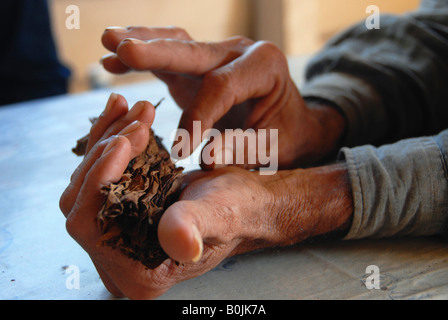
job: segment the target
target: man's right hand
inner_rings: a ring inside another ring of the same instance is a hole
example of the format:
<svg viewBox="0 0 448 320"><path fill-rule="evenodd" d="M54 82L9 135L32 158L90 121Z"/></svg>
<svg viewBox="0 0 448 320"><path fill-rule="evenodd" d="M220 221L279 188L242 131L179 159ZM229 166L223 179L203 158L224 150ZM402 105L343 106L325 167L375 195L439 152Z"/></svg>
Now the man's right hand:
<svg viewBox="0 0 448 320"><path fill-rule="evenodd" d="M306 105L290 76L287 60L282 52L271 43L262 41L258 42L242 37L234 37L221 42L195 42L184 30L177 28L116 27L106 29L102 37L103 45L113 53L102 58L105 69L116 74L124 73L130 70L149 70L166 83L175 101L184 110L178 127L188 131L191 138L187 150L191 152L199 145L194 145L193 132L193 121L201 121L201 138L205 130L215 128L220 130L231 129L278 129L278 164L280 169L292 168L321 160L338 148L345 125L344 117L331 106L322 105L311 107ZM209 147L223 152L215 152L215 156L228 154L229 150L222 145ZM254 165L247 164L245 168L254 168L259 166L258 162ZM236 153L235 147L231 148L230 153ZM214 168L213 164L205 169Z"/></svg>

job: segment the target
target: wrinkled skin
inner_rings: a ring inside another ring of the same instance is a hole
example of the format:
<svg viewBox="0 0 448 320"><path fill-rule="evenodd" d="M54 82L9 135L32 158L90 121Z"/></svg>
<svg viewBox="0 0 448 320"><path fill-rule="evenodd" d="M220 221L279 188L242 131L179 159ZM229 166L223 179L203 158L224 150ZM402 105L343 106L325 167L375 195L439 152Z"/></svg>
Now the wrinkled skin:
<svg viewBox="0 0 448 320"><path fill-rule="evenodd" d="M284 169L315 162L335 150L343 133L345 123L342 115L332 107L322 105L309 107L305 104L289 73L287 60L281 51L271 43L263 41L256 42L243 37L234 37L221 42L202 43L194 41L184 30L177 28L158 28L130 27L125 29L119 28L107 29L102 38L103 45L112 52L101 60L105 69L113 73L123 73L131 70L150 71L166 83L174 100L184 110L178 127L188 130L192 134L193 121L201 121L202 132L213 127L220 130L237 128L246 129L279 129L279 168ZM258 163L253 165L246 164L246 168L258 167ZM197 147L192 139L190 151Z"/></svg>
<svg viewBox="0 0 448 320"><path fill-rule="evenodd" d="M192 172L187 176L179 200L166 210L159 224L158 234L161 245L171 258L154 270L147 270L141 264L126 257L119 251L96 245L100 235L95 218L104 199L100 191L102 186L119 180L129 161L144 150L149 138L148 130L154 121L155 109L149 102L138 102L130 111L123 96L112 94L104 111L92 127L87 152L83 161L73 174L70 183L60 200L61 210L67 218L66 226L69 233L89 254L108 290L114 295L134 299L151 299L159 296L178 283L209 271L227 257L266 247L291 245L312 237L338 231L346 232L353 211L351 193L347 172L344 163L306 169L283 170L272 176L261 176L257 172L229 166L211 171ZM279 128L282 146L279 151L281 167L287 168L316 159L322 158L333 151L343 131L343 125L333 109L327 106L307 107L289 77L284 57L270 44L256 43L240 37L213 44L195 43L184 31L174 28L138 28L107 30L103 36L103 44L114 53L103 59L105 68L115 73L126 72L131 69L150 70L167 83L173 96L184 111L180 124L181 128L190 128L192 120L199 120L211 127L223 128L241 126L228 120L244 120L244 127ZM135 44L128 37L156 40ZM319 136L321 130L329 133L326 140ZM198 65L186 62L197 61Z"/></svg>

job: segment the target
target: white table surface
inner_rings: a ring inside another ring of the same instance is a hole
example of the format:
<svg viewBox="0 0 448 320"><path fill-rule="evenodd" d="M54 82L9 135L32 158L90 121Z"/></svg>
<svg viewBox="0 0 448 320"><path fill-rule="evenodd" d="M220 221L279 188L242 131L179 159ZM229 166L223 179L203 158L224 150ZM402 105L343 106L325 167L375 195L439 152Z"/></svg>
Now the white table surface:
<svg viewBox="0 0 448 320"><path fill-rule="evenodd" d="M80 159L70 152L76 141L90 129L89 118L98 115L103 109L109 95L113 91L124 95L131 105L138 100L149 100L153 102L166 98L157 113L154 130L167 141L178 122L180 112L162 83L156 81L109 89L104 89L76 95L69 95L28 102L0 108L0 299L114 299L104 287L89 257L67 233L65 227L65 219L59 210L58 201ZM231 258L203 276L184 282L174 287L159 299L404 299L448 299L448 242L437 238L404 239L349 241L338 241L299 245L282 249L272 249ZM381 290L368 290L364 284L366 269L370 265L378 265L380 272ZM80 271L80 289L68 289L66 269L71 265L77 266Z"/></svg>

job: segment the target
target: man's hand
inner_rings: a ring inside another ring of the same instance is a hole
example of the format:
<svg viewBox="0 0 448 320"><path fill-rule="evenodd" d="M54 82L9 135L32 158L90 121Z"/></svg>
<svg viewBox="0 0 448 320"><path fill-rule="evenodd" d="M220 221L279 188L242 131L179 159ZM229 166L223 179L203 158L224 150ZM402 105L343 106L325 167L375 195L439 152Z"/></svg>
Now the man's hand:
<svg viewBox="0 0 448 320"><path fill-rule="evenodd" d="M311 107L306 105L290 76L286 58L280 50L269 42L256 42L243 37L234 37L221 42L207 43L194 41L184 30L177 28L150 28L140 27L118 28L107 28L102 37L103 45L112 53L102 59L105 69L113 73L124 73L130 70L146 70L151 71L168 85L171 94L183 111L179 126L189 132L191 141L187 141L186 149L192 152L197 146L193 137L193 121L201 121L201 139L204 131L213 127L220 130L229 129L278 129L278 164L280 169L291 168L321 160L338 148L345 125L344 117L331 106L321 105ZM217 151L214 157L220 157L237 152L236 148L228 145L226 151L223 145L209 147ZM259 166L258 160L253 166L246 163L246 168L255 168ZM214 163L202 168L209 169L214 167ZM224 159L215 159L218 164Z"/></svg>
<svg viewBox="0 0 448 320"><path fill-rule="evenodd" d="M67 219L66 227L69 233L89 254L108 290L114 295L137 299L150 299L161 295L177 283L205 273L216 266L226 257L265 247L290 245L314 236L346 228L352 212L350 189L345 168L341 165L303 170L285 171L273 176L261 176L256 173L233 167L224 168L210 172L194 172L188 176L179 200L166 210L159 224L158 234L161 245L171 258L154 270L148 270L142 264L127 257L117 250L97 245L101 235L96 219L104 198L100 191L102 186L119 180L130 160L145 149L149 136L148 130L154 118L154 107L146 102L139 102L129 112L124 97L112 95L104 112L93 126L88 151L83 161L74 173L70 184L60 199L60 207Z"/></svg>

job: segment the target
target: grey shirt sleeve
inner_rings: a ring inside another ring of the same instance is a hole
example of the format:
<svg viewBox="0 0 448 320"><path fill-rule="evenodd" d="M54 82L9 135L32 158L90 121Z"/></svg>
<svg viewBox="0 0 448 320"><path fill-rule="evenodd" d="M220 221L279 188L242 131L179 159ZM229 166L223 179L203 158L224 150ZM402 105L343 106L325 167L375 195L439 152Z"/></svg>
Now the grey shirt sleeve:
<svg viewBox="0 0 448 320"><path fill-rule="evenodd" d="M447 173L448 145L448 102L448 0L423 0L418 11L401 16L382 15L379 30L368 30L363 22L335 37L326 46L311 62L306 72L306 83L301 92L305 99L319 99L328 101L342 112L346 118L348 126L344 144L339 156L347 162L354 200L354 213L352 225L346 239L411 235L431 235L445 233L448 225L448 177Z"/></svg>
<svg viewBox="0 0 448 320"><path fill-rule="evenodd" d="M352 188L354 204L354 213L351 227L345 239L351 239L373 237L386 237L410 235L415 236L444 234L448 225L448 129L436 136L406 139L393 144L382 146L378 148L369 145L352 148L343 148L339 156L346 161Z"/></svg>
<svg viewBox="0 0 448 320"><path fill-rule="evenodd" d="M421 7L418 11L400 16L381 15L380 29L368 30L363 21L332 39L312 60L308 66L305 77L306 81L301 90L302 96L306 99L320 98L334 103L346 116L348 127L344 146L367 144L379 145L411 137L436 134L448 127L448 0L431 1L427 0L422 2Z"/></svg>

